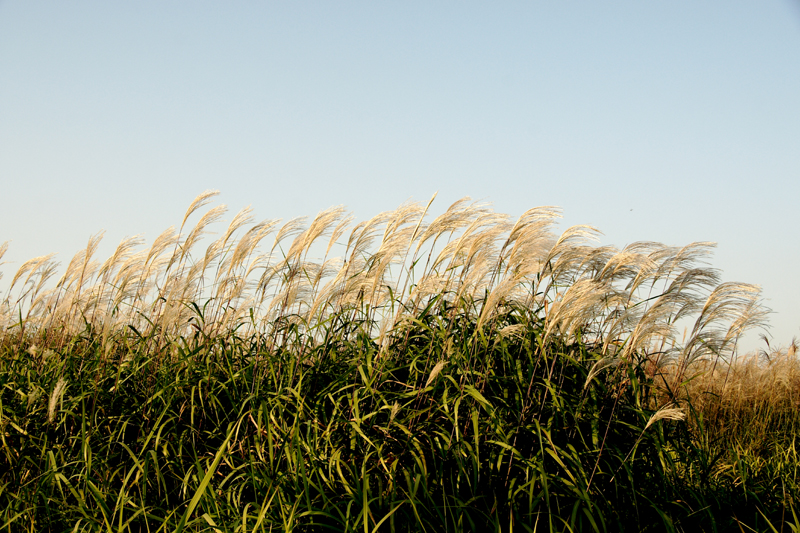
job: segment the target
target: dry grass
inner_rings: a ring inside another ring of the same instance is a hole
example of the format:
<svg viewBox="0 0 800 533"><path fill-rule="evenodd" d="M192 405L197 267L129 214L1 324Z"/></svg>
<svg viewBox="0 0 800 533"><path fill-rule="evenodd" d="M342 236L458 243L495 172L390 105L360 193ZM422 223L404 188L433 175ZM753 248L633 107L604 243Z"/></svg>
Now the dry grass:
<svg viewBox="0 0 800 533"><path fill-rule="evenodd" d="M310 331L340 309L364 305L385 333L440 293L452 301L467 297L481 303L480 324L504 306L514 303L534 310L545 319L547 336L557 335L600 343L605 357L627 360L635 354L645 354L662 364L675 360L689 361L705 357L733 357L738 338L747 329L764 325L765 315L757 286L739 283L719 283L719 273L706 265L714 244L702 242L677 248L647 241L622 248L590 245L599 232L588 226L570 227L559 236L553 233L560 210L551 206L531 209L516 220L462 198L429 223L426 219L431 204L408 203L355 225L342 206L323 211L308 223L302 217L282 224L275 219L252 224L250 208L238 212L220 236L199 250L202 238L226 211L225 205L209 209L190 230L185 223L218 193L206 190L191 203L177 231L170 227L147 248L139 237L124 239L109 258L100 263L95 256L102 234L91 237L86 248L75 255L60 276L52 255L34 258L18 268L0 305L0 332L26 334L46 331L64 342L89 324L107 339L132 327L145 336L155 331L164 338L177 337L198 328L208 334L242 327L259 330L283 317ZM690 322L691 335L680 344L675 324ZM192 304L203 305L201 318Z"/></svg>
<svg viewBox="0 0 800 533"><path fill-rule="evenodd" d="M793 421L800 406L800 360L796 355L797 345L793 342L787 347L743 355L730 361L719 359L699 360L690 365L674 363L659 368L657 384L691 406L694 410L702 415L704 427L716 437L729 438L745 438L750 441L757 440L762 442L773 441L778 437L793 430L794 424L787 425L785 421Z"/></svg>

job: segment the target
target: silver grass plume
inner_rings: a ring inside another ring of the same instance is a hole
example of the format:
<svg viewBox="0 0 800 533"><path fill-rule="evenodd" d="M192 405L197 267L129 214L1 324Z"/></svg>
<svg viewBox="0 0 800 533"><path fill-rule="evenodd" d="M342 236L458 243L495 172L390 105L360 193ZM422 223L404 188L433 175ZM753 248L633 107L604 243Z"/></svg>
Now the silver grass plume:
<svg viewBox="0 0 800 533"><path fill-rule="evenodd" d="M443 360L436 363L431 372L427 380L424 388L428 388L434 381L441 371L446 365L446 361Z"/></svg>
<svg viewBox="0 0 800 533"><path fill-rule="evenodd" d="M198 209L204 206L215 196L219 195L219 190L206 190L199 195L192 201L183 218L179 231L181 231L189 217Z"/></svg>
<svg viewBox="0 0 800 533"><path fill-rule="evenodd" d="M60 401L67 387L67 381L62 377L58 379L58 380L50 396L48 404L48 422L51 423L55 420L56 410L56 406Z"/></svg>
<svg viewBox="0 0 800 533"><path fill-rule="evenodd" d="M188 256L191 250L196 243L206 232L206 227L219 220L227 210L227 206L223 204L211 209L202 216L186 238L182 245L179 245L180 249L180 254L178 260L179 264Z"/></svg>
<svg viewBox="0 0 800 533"><path fill-rule="evenodd" d="M680 421L684 420L686 415L683 409L670 402L660 408L651 416L646 425L643 432L647 430L652 425L660 420L669 420Z"/></svg>
<svg viewBox="0 0 800 533"><path fill-rule="evenodd" d="M10 242L6 241L1 244L0 245L0 260L4 256L7 251L9 247L9 243ZM0 262L0 266L6 263L4 262ZM0 278L2 277L2 273L0 271Z"/></svg>
<svg viewBox="0 0 800 533"><path fill-rule="evenodd" d="M30 272L26 278L22 285L25 286L40 266L50 261L57 254L52 253L42 256L36 257L24 262L18 270L12 280L11 285L8 290L11 291L19 279L27 273Z"/></svg>
<svg viewBox="0 0 800 533"><path fill-rule="evenodd" d="M601 358L593 364L588 373L585 382L584 386L584 390L588 387L592 380L598 375L605 369L611 366L613 366L619 363L619 358L612 356L606 356Z"/></svg>

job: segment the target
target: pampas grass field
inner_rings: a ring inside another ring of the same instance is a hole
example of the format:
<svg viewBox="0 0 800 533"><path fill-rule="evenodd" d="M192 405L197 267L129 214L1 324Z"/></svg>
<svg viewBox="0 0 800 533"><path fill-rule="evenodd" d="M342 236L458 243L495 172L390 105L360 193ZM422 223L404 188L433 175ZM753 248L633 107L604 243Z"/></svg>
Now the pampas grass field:
<svg viewBox="0 0 800 533"><path fill-rule="evenodd" d="M600 232L586 225L555 232L560 209L538 206L515 219L464 198L437 215L432 203L409 203L359 223L340 206L309 219L254 221L246 208L224 225L225 206L209 206L217 192L205 191L192 202L177 228L169 228L148 245L137 237L123 240L107 260L94 257L102 236L98 234L64 266L47 256L30 259L13 272L0 304L0 435L0 531L300 531L799 531L795 502L799 495L795 439L800 375L795 345L761 354L738 354L737 344L746 331L767 326L757 286L724 281L710 264L711 242L676 247L641 241L621 249L593 244Z"/></svg>

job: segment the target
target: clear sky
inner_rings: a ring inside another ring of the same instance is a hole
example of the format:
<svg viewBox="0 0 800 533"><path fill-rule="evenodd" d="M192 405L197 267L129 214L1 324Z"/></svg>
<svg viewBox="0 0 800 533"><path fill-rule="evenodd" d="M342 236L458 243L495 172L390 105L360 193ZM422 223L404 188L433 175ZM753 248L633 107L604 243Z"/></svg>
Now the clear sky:
<svg viewBox="0 0 800 533"><path fill-rule="evenodd" d="M800 184L800 4L797 0L577 2L216 2L0 1L0 241L12 241L3 270L5 284L23 260L55 251L64 264L100 228L107 231L101 253L106 257L123 236L142 233L149 242L169 225L178 224L188 203L205 188L220 189L232 212L251 203L258 218L308 216L333 205L346 204L360 220L411 199L426 201L438 190L435 214L463 195L492 202L496 210L516 216L538 204L564 207L564 225L591 224L605 232L604 243L620 246L642 239L677 245L704 240L720 243L712 265L723 270L723 279L761 284L771 316L773 343L786 345L800 330L800 250L798 232Z"/></svg>

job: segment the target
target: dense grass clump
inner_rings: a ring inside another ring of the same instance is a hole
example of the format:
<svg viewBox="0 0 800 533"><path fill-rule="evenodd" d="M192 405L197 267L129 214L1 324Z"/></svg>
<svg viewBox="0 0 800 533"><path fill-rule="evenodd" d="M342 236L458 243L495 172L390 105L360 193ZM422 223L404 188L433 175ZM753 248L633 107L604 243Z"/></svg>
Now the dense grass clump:
<svg viewBox="0 0 800 533"><path fill-rule="evenodd" d="M764 322L755 287L719 282L717 272L701 265L708 243L678 248L640 242L621 250L587 245L592 228L571 228L557 238L550 233L557 210L537 207L513 222L481 205L459 202L428 224L426 206L410 204L355 226L340 207L323 212L310 223L266 221L242 231L249 221L246 209L196 258L190 251L223 208L213 208L184 236L185 221L214 194L206 192L193 202L178 231L168 230L147 250L136 252L137 240L126 240L103 265L92 261L98 238L72 260L58 282L47 284L57 270L50 257L36 258L20 267L0 309L0 403L3 451L0 457L0 530L21 531L758 531L790 521L798 484L792 474L795 419L792 402L752 413L725 388L741 332ZM733 417L762 420L759 430L725 421ZM276 234L269 252L261 253L259 245L271 232ZM690 333L679 343L678 323ZM328 257L341 244L342 260Z"/></svg>

